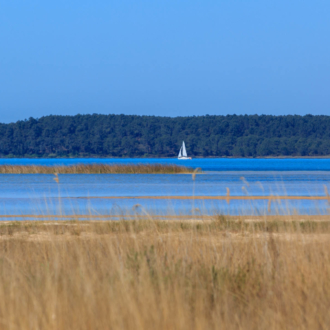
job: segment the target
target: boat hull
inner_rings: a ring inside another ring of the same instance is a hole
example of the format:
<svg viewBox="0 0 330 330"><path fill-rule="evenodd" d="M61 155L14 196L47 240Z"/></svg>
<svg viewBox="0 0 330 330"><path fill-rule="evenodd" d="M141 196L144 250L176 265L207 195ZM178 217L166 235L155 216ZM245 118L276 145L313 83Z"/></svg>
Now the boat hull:
<svg viewBox="0 0 330 330"><path fill-rule="evenodd" d="M189 157L178 157L178 160L190 160L193 158Z"/></svg>

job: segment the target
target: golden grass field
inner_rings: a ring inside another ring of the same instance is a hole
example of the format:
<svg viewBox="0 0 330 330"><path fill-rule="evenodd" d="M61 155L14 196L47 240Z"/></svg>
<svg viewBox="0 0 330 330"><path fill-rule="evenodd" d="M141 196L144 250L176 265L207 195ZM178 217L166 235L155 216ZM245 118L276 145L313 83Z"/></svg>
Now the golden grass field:
<svg viewBox="0 0 330 330"><path fill-rule="evenodd" d="M188 167L175 165L153 164L115 164L111 165L105 164L77 164L79 165L61 166L49 166L27 165L0 165L0 174L76 174L174 174L181 173L179 174L192 173L194 170Z"/></svg>
<svg viewBox="0 0 330 330"><path fill-rule="evenodd" d="M0 222L0 329L225 329L330 329L330 220L328 216L247 217L201 216L197 219L183 217L165 221L158 218L135 216L131 220L111 221L43 221Z"/></svg>

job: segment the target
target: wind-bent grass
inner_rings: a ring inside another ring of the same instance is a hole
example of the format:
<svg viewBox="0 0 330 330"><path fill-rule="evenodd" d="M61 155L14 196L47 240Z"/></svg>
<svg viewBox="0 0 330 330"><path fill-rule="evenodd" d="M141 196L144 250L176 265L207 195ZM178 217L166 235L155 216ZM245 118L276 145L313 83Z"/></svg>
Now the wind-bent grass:
<svg viewBox="0 0 330 330"><path fill-rule="evenodd" d="M77 164L79 165L61 166L48 166L26 165L0 165L0 174L56 174L54 173L63 174L178 174L193 173L193 169L188 167L175 165L151 164L116 164L112 165L104 164Z"/></svg>
<svg viewBox="0 0 330 330"><path fill-rule="evenodd" d="M157 221L140 215L129 221L98 221L7 222L0 224L0 321L2 329L328 329L330 325L330 218L321 222L303 221L272 217L272 221L246 222L222 216L211 218L207 221Z"/></svg>

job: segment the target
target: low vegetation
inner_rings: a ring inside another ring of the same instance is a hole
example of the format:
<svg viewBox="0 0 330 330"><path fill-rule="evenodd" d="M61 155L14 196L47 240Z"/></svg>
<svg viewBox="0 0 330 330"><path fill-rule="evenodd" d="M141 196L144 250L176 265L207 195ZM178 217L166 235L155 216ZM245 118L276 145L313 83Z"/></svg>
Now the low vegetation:
<svg viewBox="0 0 330 330"><path fill-rule="evenodd" d="M183 166L155 164L117 164L113 165L101 164L77 164L79 165L63 166L42 166L30 165L32 166L24 165L0 165L0 173L5 174L76 174L166 174L193 173L193 169Z"/></svg>
<svg viewBox="0 0 330 330"><path fill-rule="evenodd" d="M330 219L301 221L289 217L252 219L219 216L199 221L159 221L137 217L128 221L100 221L2 222L0 226L0 318L1 329L328 329L330 325L329 307L330 303Z"/></svg>

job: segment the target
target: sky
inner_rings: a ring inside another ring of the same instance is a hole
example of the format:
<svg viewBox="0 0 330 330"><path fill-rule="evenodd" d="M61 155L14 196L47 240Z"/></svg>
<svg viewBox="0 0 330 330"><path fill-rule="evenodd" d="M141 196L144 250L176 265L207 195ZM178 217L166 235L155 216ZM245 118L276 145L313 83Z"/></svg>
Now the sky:
<svg viewBox="0 0 330 330"><path fill-rule="evenodd" d="M136 0L78 0L39 1L35 0L0 0L0 122L7 123L32 117L39 118L50 114L69 115L93 113L174 116L245 114L270 114L274 115L297 114L330 114L330 1L278 0L214 0L175 0L158 1Z"/></svg>

